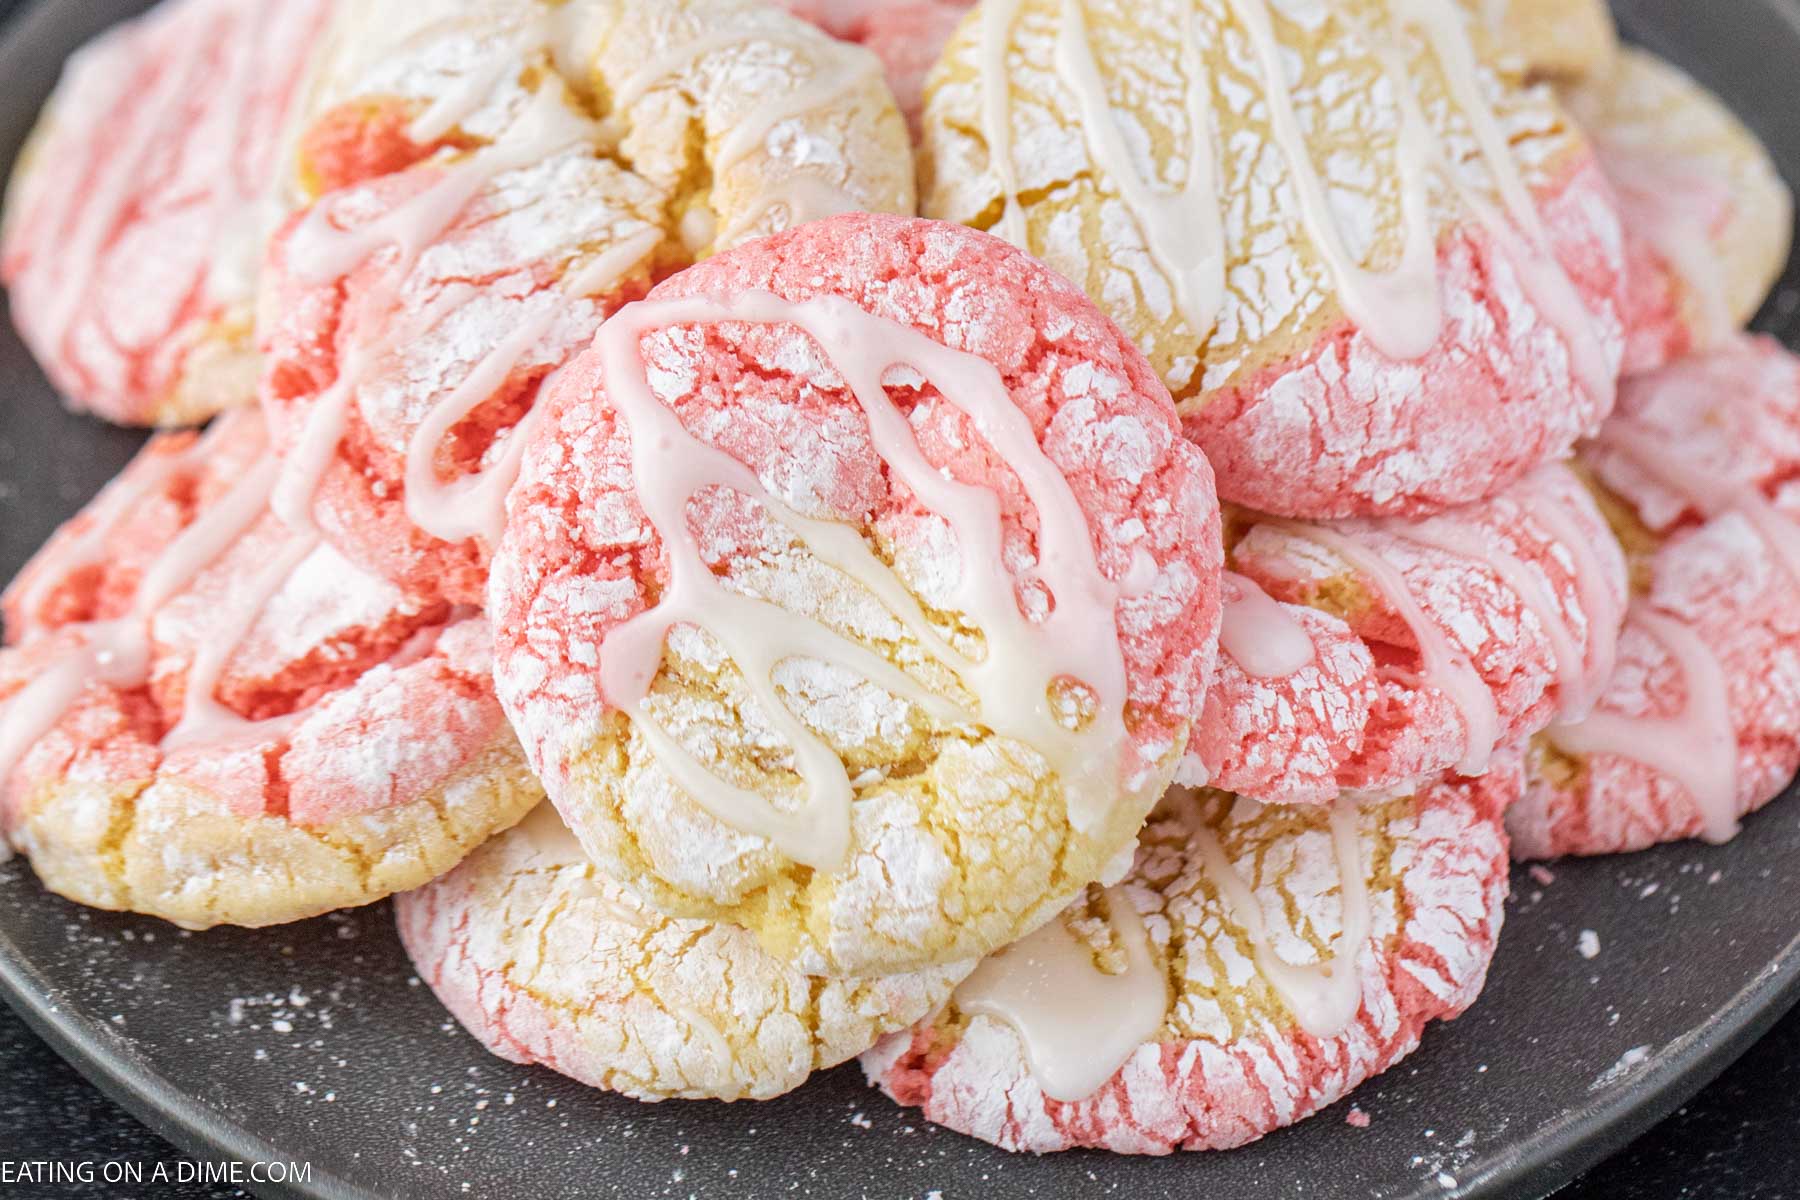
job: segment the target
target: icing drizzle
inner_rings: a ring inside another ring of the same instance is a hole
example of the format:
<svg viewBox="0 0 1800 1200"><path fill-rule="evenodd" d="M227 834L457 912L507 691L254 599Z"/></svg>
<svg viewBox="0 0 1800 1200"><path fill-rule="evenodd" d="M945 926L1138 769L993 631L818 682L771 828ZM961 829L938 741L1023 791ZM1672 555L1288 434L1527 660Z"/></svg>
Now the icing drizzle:
<svg viewBox="0 0 1800 1200"><path fill-rule="evenodd" d="M1207 877L1214 883L1230 919L1250 941L1256 968L1280 996L1302 1030L1318 1039L1339 1035L1357 1015L1363 1001L1360 959L1372 929L1372 908L1363 863L1356 797L1345 793L1330 808L1330 830L1340 878L1341 927L1335 954L1310 964L1294 964L1281 957L1273 944L1254 887L1240 875L1211 826L1202 819L1192 819L1192 846L1199 856ZM1190 793L1177 789L1189 812L1197 812L1197 801Z"/></svg>
<svg viewBox="0 0 1800 1200"><path fill-rule="evenodd" d="M1253 678L1274 679L1291 676L1313 662L1317 651L1306 629L1252 579L1230 572L1225 572L1226 589L1236 591L1224 604L1219 646L1246 675Z"/></svg>
<svg viewBox="0 0 1800 1200"><path fill-rule="evenodd" d="M1684 787L1702 818L1701 837L1716 844L1729 840L1738 830L1736 768L1738 752L1735 730L1731 720L1727 682L1717 656L1692 627L1640 604L1631 612L1630 621L1662 645L1683 678L1685 697L1681 710L1670 717L1630 716L1602 709L1576 724L1553 725L1546 733L1552 745L1570 755L1614 754L1658 770Z"/></svg>
<svg viewBox="0 0 1800 1200"><path fill-rule="evenodd" d="M1287 47L1280 41L1267 0L1227 0L1256 58L1271 134L1286 164L1297 220L1330 275L1343 311L1381 353L1396 359L1421 358L1438 342L1444 324L1428 183L1434 173L1456 190L1513 264L1525 291L1562 336L1581 384L1594 398L1611 400L1613 373L1593 319L1557 258L1502 127L1480 90L1480 66L1459 14L1447 0L1389 0L1389 35L1363 26L1348 10L1333 10L1363 36L1392 87L1399 118L1395 163L1399 184L1402 231L1399 259L1387 270L1370 270L1350 248L1308 144L1288 78ZM1203 63L1195 14L1181 36L1189 151L1181 188L1170 192L1144 179L1120 131L1090 39L1083 0L1063 0L1053 62L1058 77L1072 95L1089 154L1139 225L1152 260L1171 285L1176 309L1192 333L1204 338L1214 329L1225 294L1227 253L1212 131L1211 91L1215 80ZM1028 249L1029 239L1011 141L1010 89L1006 58L1021 0L997 0L982 6L978 35L980 128L1002 204L994 232ZM1409 28L1422 33L1492 175L1504 214L1460 181L1422 107L1399 46Z"/></svg>
<svg viewBox="0 0 1800 1200"><path fill-rule="evenodd" d="M603 324L596 342L609 399L629 424L635 492L666 550L670 574L657 605L610 629L600 649L600 680L607 701L626 713L678 784L711 815L734 828L768 838L790 859L821 869L836 869L848 855L851 782L836 752L788 709L771 677L776 664L793 656L835 662L946 721L979 723L1036 749L1061 776L1072 824L1085 833L1100 825L1120 790L1129 739L1124 720L1127 685L1115 607L1153 582L1156 564L1142 551L1122 584L1100 571L1085 514L992 365L831 295L796 303L754 291L726 300L698 298L637 302ZM639 344L645 335L672 326L730 321L797 326L825 351L867 419L872 443L894 475L956 535L961 570L953 598L981 632L986 653L971 659L939 635L903 583L848 524L805 518L780 502L736 459L691 434L652 391ZM930 691L881 656L813 621L723 586L708 567L685 514L691 499L717 486L749 497L823 561L869 590L932 656L955 674L976 702L973 712ZM718 778L665 731L646 706L668 633L676 624L698 625L724 646L764 713L791 748L806 792L799 805L780 810L761 794ZM1014 576L1003 566L1001 517L992 491L948 478L926 458L882 383L887 370L898 365L913 368L967 415L1019 479L1039 518L1037 578L1055 597L1051 613L1035 622L1020 612ZM1085 723L1074 729L1053 691L1064 681L1077 681L1093 702Z"/></svg>
<svg viewBox="0 0 1800 1200"><path fill-rule="evenodd" d="M954 993L953 1003L962 1014L987 1016L1007 1023L1019 1035L1029 1068L1046 1098L1069 1103L1087 1098L1105 1084L1139 1047L1154 1039L1169 1009L1168 984L1139 914L1121 887L1102 892L1109 928L1126 955L1126 969L1114 975L1097 969L1091 948L1058 916L1026 937L983 960Z"/></svg>
<svg viewBox="0 0 1800 1200"><path fill-rule="evenodd" d="M248 467L242 478L166 545L142 572L127 612L119 618L68 624L47 635L72 639L26 686L0 705L0 786L4 785L31 747L57 724L91 683L130 689L147 685L152 664L152 618L166 602L180 593L265 514L272 476L265 459ZM214 693L220 677L267 601L316 544L308 534L286 537L252 585L233 595L214 636L197 648L188 670L180 717L161 741L166 750L204 739L234 739L262 735L290 718L249 722L219 704ZM260 432L260 417L248 409L221 416L207 435L184 450L140 461L140 468L107 488L95 505L92 525L71 548L72 570L100 560L106 538L134 508L181 474L197 472L220 441L253 422ZM70 578L69 570L37 580L21 600L28 612L40 606L50 590Z"/></svg>

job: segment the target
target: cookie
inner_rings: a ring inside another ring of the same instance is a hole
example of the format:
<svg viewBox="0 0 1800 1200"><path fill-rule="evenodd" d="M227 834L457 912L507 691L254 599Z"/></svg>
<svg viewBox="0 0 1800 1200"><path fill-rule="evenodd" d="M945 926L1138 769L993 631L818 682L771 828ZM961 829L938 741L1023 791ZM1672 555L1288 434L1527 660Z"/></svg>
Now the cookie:
<svg viewBox="0 0 1800 1200"><path fill-rule="evenodd" d="M1139 1155L1240 1146L1329 1106L1415 1049L1427 1024L1459 1015L1480 992L1501 924L1509 873L1500 811L1520 787L1516 758L1477 781L1436 782L1403 799L1343 798L1330 807L1267 807L1222 793L1174 790L1150 819L1131 872L1115 888L1094 889L1049 925L983 963L941 1011L907 1032L891 1035L862 1058L872 1083L936 1123L1011 1150L1042 1153L1086 1146Z"/></svg>
<svg viewBox="0 0 1800 1200"><path fill-rule="evenodd" d="M1489 495L1539 464L1561 457L1609 411L1622 348L1623 255L1618 217L1591 149L1544 88L1527 88L1513 61L1493 58L1450 0L1359 0L1291 13L1260 0L1001 0L960 27L928 92L921 159L923 213L996 231L1084 286L1144 351L1172 390L1188 431L1208 452L1224 498L1276 515L1311 518L1426 513Z"/></svg>
<svg viewBox="0 0 1800 1200"><path fill-rule="evenodd" d="M1755 314L1788 260L1793 221L1793 198L1762 145L1722 102L1674 66L1641 49L1623 50L1611 71L1566 92L1568 108L1592 138L1625 218L1628 271L1626 373L1646 372L1680 355L1726 342Z"/></svg>
<svg viewBox="0 0 1800 1200"><path fill-rule="evenodd" d="M1624 382L1619 409L1585 453L1633 552L1637 592L1620 644L1618 665L1594 713L1586 721L1552 727L1534 743L1527 793L1507 818L1520 858L1622 852L1692 836L1720 842L1736 834L1739 818L1784 792L1800 764L1800 619L1792 600L1800 572L1800 498L1791 482L1800 459L1800 361L1773 340L1740 336L1719 348Z"/></svg>
<svg viewBox="0 0 1800 1200"><path fill-rule="evenodd" d="M375 899L429 881L494 832L515 822L542 796L492 694L490 638L485 620L435 597L410 594L358 570L314 536L289 532L264 503L275 474L261 420L252 408L223 417L203 438L177 434L154 441L83 513L56 535L8 591L5 604L10 644L0 655L0 822L50 890L91 906L152 914L189 927L273 924Z"/></svg>
<svg viewBox="0 0 1800 1200"><path fill-rule="evenodd" d="M782 0L780 6L828 31L832 36L864 45L881 60L891 90L910 127L917 133L922 115L925 80L957 26L974 4L971 0Z"/></svg>
<svg viewBox="0 0 1800 1200"><path fill-rule="evenodd" d="M359 6L354 18L372 26L367 74L333 81L301 142L300 177L335 187L288 224L274 243L262 397L291 468L276 503L292 524L315 527L356 562L409 587L435 587L459 602L478 603L524 432L543 384L618 306L694 259L801 219L847 209L911 211L914 203L908 136L871 54L749 0L575 0L559 5L541 1L497 8L457 6L434 21L410 21L397 41L380 6Z"/></svg>
<svg viewBox="0 0 1800 1200"><path fill-rule="evenodd" d="M1516 58L1532 79L1545 79L1560 83L1575 83L1611 71L1621 52L1616 28L1607 0L1461 0L1465 9L1480 20L1498 55Z"/></svg>
<svg viewBox="0 0 1800 1200"><path fill-rule="evenodd" d="M545 421L532 435L489 587L498 693L549 793L601 871L666 913L746 926L772 954L810 974L867 975L980 956L1045 919L1124 851L1171 774L1212 672L1218 620L1219 523L1210 473L1141 355L1067 282L996 238L945 223L854 213L806 225L691 267L612 319L552 389Z"/></svg>
<svg viewBox="0 0 1800 1200"><path fill-rule="evenodd" d="M1610 675L1627 598L1626 563L1607 522L1576 474L1561 465L1541 467L1492 498L1427 518L1380 518L1322 524L1283 522L1245 512L1233 513L1227 581L1220 668L1180 777L1278 803L1329 803L1341 789L1390 789L1449 770L1478 775L1498 748L1515 744L1557 719L1578 719L1589 712Z"/></svg>
<svg viewBox="0 0 1800 1200"><path fill-rule="evenodd" d="M545 803L516 828L485 844L447 876L395 899L400 937L421 978L481 1044L508 1061L547 1066L580 1082L640 1099L770 1099L802 1084L812 1072L839 1064L940 1006L974 962L866 979L817 980L770 956L742 928L671 918L654 912L596 871L553 808Z"/></svg>
<svg viewBox="0 0 1800 1200"><path fill-rule="evenodd" d="M250 396L257 369L253 332L256 290L262 244L278 216L271 194L293 104L331 5L330 0L172 0L91 42L70 60L8 189L0 265L20 334L71 407L125 425L176 425L199 421Z"/></svg>

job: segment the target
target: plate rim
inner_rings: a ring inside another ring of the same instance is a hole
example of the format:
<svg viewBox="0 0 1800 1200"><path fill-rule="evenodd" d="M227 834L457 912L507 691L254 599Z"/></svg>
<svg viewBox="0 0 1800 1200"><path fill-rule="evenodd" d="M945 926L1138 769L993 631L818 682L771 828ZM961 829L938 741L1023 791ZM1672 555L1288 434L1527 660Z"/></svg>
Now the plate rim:
<svg viewBox="0 0 1800 1200"><path fill-rule="evenodd" d="M1800 1003L1800 928L1784 948L1702 1023L1660 1049L1648 1067L1594 1103L1556 1114L1480 1170L1459 1175L1453 1188L1432 1190L1441 1196L1547 1197L1647 1131L1708 1085ZM0 924L0 997L53 1051L98 1090L184 1154L199 1160L254 1162L289 1161L279 1146L207 1105L199 1096L177 1087L101 1023L65 1007L55 984L44 979L4 926ZM6 67L42 57L33 44L51 35L43 29L63 7L55 0L27 0L0 24L0 77L15 77ZM239 1184L247 1191L270 1200L384 1200L382 1195L315 1166L309 1182ZM1800 34L1800 0L1760 0L1765 6ZM1800 802L1799 778L1769 806ZM1630 0L1613 0L1620 7L1630 8Z"/></svg>

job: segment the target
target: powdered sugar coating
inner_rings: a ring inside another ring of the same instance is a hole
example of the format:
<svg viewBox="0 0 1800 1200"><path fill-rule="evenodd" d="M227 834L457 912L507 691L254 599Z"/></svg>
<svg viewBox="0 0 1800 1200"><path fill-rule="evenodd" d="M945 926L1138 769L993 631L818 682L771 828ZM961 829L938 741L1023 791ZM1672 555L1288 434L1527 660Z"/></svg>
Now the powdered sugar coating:
<svg viewBox="0 0 1800 1200"><path fill-rule="evenodd" d="M343 434L312 495L312 519L352 559L407 586L439 588L458 602L479 603L499 514L472 533L430 515L448 504L422 492L420 477L452 490L490 473L501 495L516 440L545 379L591 337L608 313L695 258L810 216L846 208L910 212L915 204L907 136L872 59L783 14L740 0L688 0L674 4L594 0L559 6L537 1L501 9L459 9L392 23L378 10L354 14L344 40L369 39L330 84L302 144L301 178L338 188L288 225L274 246L262 395L282 443L293 446L342 407ZM420 433L447 404L467 411L438 436Z"/></svg>
<svg viewBox="0 0 1800 1200"><path fill-rule="evenodd" d="M1795 580L1779 543L1744 503L1707 514L1613 448L1606 433L1586 454L1598 478L1614 495L1637 549L1638 608L1687 629L1714 655L1724 688L1724 717L1736 746L1725 818L1741 816L1779 795L1800 767L1800 621L1791 602ZM1800 517L1791 479L1800 457L1800 361L1771 339L1739 337L1710 353L1689 357L1627 382L1615 421L1646 429L1681 471L1771 505L1777 521ZM1519 858L1621 852L1718 831L1688 786L1649 764L1615 753L1569 754L1543 738L1533 749L1526 795L1507 817ZM1691 682L1665 640L1635 615L1621 637L1619 664L1598 711L1632 717L1665 717L1693 726L1706 718L1689 709Z"/></svg>
<svg viewBox="0 0 1800 1200"><path fill-rule="evenodd" d="M1506 841L1499 814L1520 786L1516 761L1506 761L1484 780L1434 783L1411 798L1362 801L1357 811L1358 842L1370 887L1370 934L1354 955L1361 982L1361 1007L1341 1033L1322 1038L1303 1033L1256 961L1253 946L1196 851L1195 821L1206 824L1253 892L1278 954L1291 963L1313 963L1343 952L1344 902L1328 819L1321 808L1266 807L1213 792L1186 808L1174 794L1153 816L1122 891L1142 918L1167 973L1171 1004L1161 1030L1088 1099L1062 1103L1043 1096L1012 1027L990 1016L966 1016L952 1006L906 1033L892 1035L862 1058L872 1083L933 1121L1011 1150L1047 1152L1085 1146L1138 1154L1235 1147L1313 1114L1412 1052L1430 1021L1453 1018L1473 1002L1482 985L1500 927L1507 884ZM1083 902L1062 917L1095 948L1101 969L1112 969Z"/></svg>
<svg viewBox="0 0 1800 1200"><path fill-rule="evenodd" d="M1483 497L1541 462L1560 457L1605 414L1621 348L1623 257L1617 213L1588 148L1544 90L1527 88L1509 66L1484 61L1476 81L1515 160L1557 266L1529 265L1516 231L1502 237L1472 204L1497 186L1468 119L1432 54L1411 40L1400 53L1446 162L1427 198L1442 328L1421 358L1393 359L1348 318L1335 277L1302 228L1294 181L1272 123L1252 45L1228 0L1157 0L1152 4L1088 3L1081 6L1111 119L1144 186L1170 197L1193 174L1189 79L1208 79L1223 258L1223 292L1211 331L1194 329L1158 260L1173 249L1151 241L1121 196L1123 185L1097 163L1057 56L1062 19L1056 0L1027 0L1010 23L1002 94L1027 243L1116 317L1170 384L1191 434L1208 450L1225 497L1269 512L1312 517L1425 512ZM1389 20L1385 4L1277 5L1275 19L1299 123L1350 257L1383 271L1402 257L1401 107L1367 30ZM994 69L982 52L980 21L960 29L929 89L922 165L924 213L989 228L1001 219L1002 193L983 129ZM1573 297L1556 313L1540 281L1560 269Z"/></svg>
<svg viewBox="0 0 1800 1200"><path fill-rule="evenodd" d="M995 238L940 223L859 214L832 218L715 258L661 285L651 299L769 293L791 301L833 295L993 366L1084 513L1102 573L1119 580L1146 557L1154 576L1115 610L1127 684L1125 761L1102 827L1090 835L1073 828L1056 774L1033 748L975 726L951 724L835 665L793 657L775 675L794 712L837 753L855 782L849 861L836 873L805 869L708 815L676 786L636 730L601 694L596 667L601 640L662 590L664 551L634 497L629 435L607 400L599 356L579 358L552 390L550 418L529 449L490 586L500 696L548 790L602 871L667 912L747 924L772 951L812 973L859 974L975 956L1020 935L1092 878L1125 846L1168 777L1211 675L1218 624L1219 532L1209 470L1178 430L1166 396L1141 359L1075 289ZM956 604L957 548L947 526L920 506L870 444L867 422L814 342L790 325L680 325L641 339L651 387L691 434L751 466L767 490L804 516L852 523L952 640L969 645ZM962 686L875 596L807 552L789 532L735 492L710 491L689 507L689 521L715 577L867 646L943 696ZM692 755L740 785L779 795L791 788L789 753L710 638L677 625L646 706ZM1035 516L1012 470L962 412L906 368L890 368L885 383L925 457L956 478L994 492L1001 506L1004 558L1028 614L1047 597L1029 582Z"/></svg>
<svg viewBox="0 0 1800 1200"><path fill-rule="evenodd" d="M1342 619L1327 612L1297 604L1283 605L1289 619L1297 623L1313 645L1313 659L1298 671L1272 678L1251 675L1226 654L1221 655L1218 676L1184 758L1184 768L1216 786L1273 803L1328 803L1337 796L1336 776L1344 762L1357 760L1382 690L1369 646ZM1228 604L1237 585L1228 575L1225 587Z"/></svg>
<svg viewBox="0 0 1800 1200"><path fill-rule="evenodd" d="M1718 345L1753 316L1787 261L1793 221L1793 198L1762 145L1724 104L1674 66L1639 48L1622 50L1613 68L1565 92L1570 110L1591 138L1620 201L1630 258L1625 373L1645 372L1692 350Z"/></svg>
<svg viewBox="0 0 1800 1200"><path fill-rule="evenodd" d="M969 0L782 0L782 6L839 38L861 43L880 59L899 108L916 134L920 126L926 74L937 62L950 37L973 3Z"/></svg>
<svg viewBox="0 0 1800 1200"><path fill-rule="evenodd" d="M1482 746L1446 680L1426 668L1419 631L1366 569L1317 539L1311 528L1242 515L1230 565L1282 601L1318 610L1303 619L1318 649L1314 661L1289 677L1259 680L1224 666L1190 750L1216 785L1272 802L1328 803L1340 789L1387 789L1452 768L1475 750L1478 758L1529 736L1589 698L1571 694L1578 675L1599 684L1613 656L1626 598L1626 566L1616 539L1577 476L1565 467L1542 467L1494 497L1434 518L1386 518L1338 523L1327 528L1394 572L1424 626L1469 667L1492 708L1493 723ZM1454 537L1438 532L1453 521ZM1580 662L1560 661L1571 649Z"/></svg>
<svg viewBox="0 0 1800 1200"><path fill-rule="evenodd" d="M323 544L300 557L227 656L209 697L226 715L192 725L194 736L176 737L197 657L215 651L262 573L286 554L295 537L266 512L174 596L148 614L148 664L143 685L89 678L61 717L26 748L4 784L4 828L50 888L86 904L155 914L188 926L272 924L374 899L430 879L540 798L492 692L490 639L484 619L358 571ZM259 422L243 413L224 440L208 440L209 456L179 464L121 525L106 527L86 513L53 539L9 591L6 606L13 645L0 654L0 706L17 697L92 635L86 622L131 618L131 593L174 539L225 502L224 485L268 467ZM186 448L180 439L155 442L126 473L130 480Z"/></svg>
<svg viewBox="0 0 1800 1200"><path fill-rule="evenodd" d="M20 332L71 406L126 425L191 423L244 400L257 370L251 329L262 242L280 214L273 194L279 154L312 52L332 6L328 0L170 0L146 16L102 35L71 58L9 189L0 266Z"/></svg>
<svg viewBox="0 0 1800 1200"><path fill-rule="evenodd" d="M510 1061L547 1066L589 1085L646 1100L676 1098L769 1099L801 1084L812 1072L838 1064L940 1005L973 962L869 979L813 979L770 956L742 928L665 918L599 874L547 804L519 827L488 842L448 876L396 899L400 936L420 975L462 1024L487 1048Z"/></svg>

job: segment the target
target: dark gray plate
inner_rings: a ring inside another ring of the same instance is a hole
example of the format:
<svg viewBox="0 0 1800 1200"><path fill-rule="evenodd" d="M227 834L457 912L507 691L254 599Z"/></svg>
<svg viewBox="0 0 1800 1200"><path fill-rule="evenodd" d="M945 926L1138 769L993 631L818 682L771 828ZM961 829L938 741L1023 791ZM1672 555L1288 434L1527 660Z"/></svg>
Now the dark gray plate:
<svg viewBox="0 0 1800 1200"><path fill-rule="evenodd" d="M0 990L58 1050L145 1121L198 1157L310 1162L311 1183L265 1194L323 1196L981 1196L1542 1196L1649 1126L1709 1080L1800 996L1800 914L1789 888L1800 853L1800 807L1789 800L1748 821L1744 835L1726 847L1679 845L1621 859L1559 864L1549 884L1520 873L1487 993L1463 1020L1431 1030L1415 1058L1356 1093L1370 1127L1347 1127L1342 1106L1236 1153L1149 1160L1085 1154L1023 1159L924 1124L865 1087L855 1066L844 1067L771 1104L638 1104L490 1057L456 1027L409 971L384 904L277 930L183 934L160 922L89 912L42 893L22 862L0 868ZM1619 11L1632 35L1683 64L1750 118L1791 179L1800 179L1800 123L1789 118L1800 59L1800 5L1794 0L1624 0ZM66 414L10 331L0 335L0 579L125 462L138 438ZM143 0L45 0L12 27L0 48L0 161L10 159L69 49ZM1800 268L1792 268L1762 324L1796 341ZM1601 952L1590 961L1575 950L1580 930L1596 931Z"/></svg>

